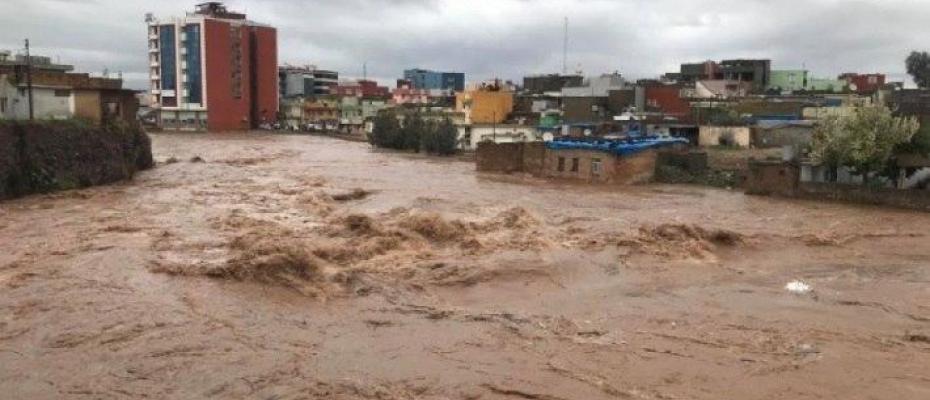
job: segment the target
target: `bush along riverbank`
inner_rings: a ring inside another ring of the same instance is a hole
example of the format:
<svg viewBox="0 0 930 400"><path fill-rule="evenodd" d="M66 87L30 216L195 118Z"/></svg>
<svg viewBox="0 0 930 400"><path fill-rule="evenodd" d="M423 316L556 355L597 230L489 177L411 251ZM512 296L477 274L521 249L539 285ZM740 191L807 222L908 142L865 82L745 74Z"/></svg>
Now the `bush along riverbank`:
<svg viewBox="0 0 930 400"><path fill-rule="evenodd" d="M75 120L59 121L0 121L0 199L7 199L35 193L42 193L86 187L110 183L132 178L137 171L153 168L150 137L137 125L113 124L101 127Z"/></svg>
<svg viewBox="0 0 930 400"><path fill-rule="evenodd" d="M457 153L457 131L453 123L447 117L440 122L424 119L419 113L406 116L402 125L393 111L383 111L375 118L373 131L369 138L369 142L376 147L400 150L411 150L417 152L423 151L430 154L449 156Z"/></svg>

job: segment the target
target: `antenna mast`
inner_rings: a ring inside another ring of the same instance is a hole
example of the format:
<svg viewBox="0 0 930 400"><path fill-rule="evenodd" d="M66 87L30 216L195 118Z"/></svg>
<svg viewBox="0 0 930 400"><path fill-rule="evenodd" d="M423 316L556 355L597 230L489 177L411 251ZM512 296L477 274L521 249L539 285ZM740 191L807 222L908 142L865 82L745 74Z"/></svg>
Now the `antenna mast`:
<svg viewBox="0 0 930 400"><path fill-rule="evenodd" d="M564 25L563 48L563 67L562 69L563 75L567 75L567 61L568 39L568 17L564 17Z"/></svg>

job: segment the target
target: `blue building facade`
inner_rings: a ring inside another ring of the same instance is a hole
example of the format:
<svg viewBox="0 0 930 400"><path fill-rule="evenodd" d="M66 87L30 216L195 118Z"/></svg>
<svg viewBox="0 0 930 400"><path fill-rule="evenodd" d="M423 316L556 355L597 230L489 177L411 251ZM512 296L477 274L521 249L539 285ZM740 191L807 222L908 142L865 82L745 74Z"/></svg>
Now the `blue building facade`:
<svg viewBox="0 0 930 400"><path fill-rule="evenodd" d="M176 68L177 64L175 45L176 35L175 30L173 25L164 25L160 31L160 50L161 88L165 97L175 97L174 93L177 86L177 77Z"/></svg>
<svg viewBox="0 0 930 400"><path fill-rule="evenodd" d="M464 73L446 72L442 72L420 69L409 69L404 72L404 79L410 81L414 88L419 89L435 89L446 90L463 91L465 86L465 78Z"/></svg>
<svg viewBox="0 0 930 400"><path fill-rule="evenodd" d="M203 80L200 24L188 24L183 28L186 35L185 48L186 49L185 60L187 64L187 74L188 78L186 86L188 90L188 103L203 104Z"/></svg>

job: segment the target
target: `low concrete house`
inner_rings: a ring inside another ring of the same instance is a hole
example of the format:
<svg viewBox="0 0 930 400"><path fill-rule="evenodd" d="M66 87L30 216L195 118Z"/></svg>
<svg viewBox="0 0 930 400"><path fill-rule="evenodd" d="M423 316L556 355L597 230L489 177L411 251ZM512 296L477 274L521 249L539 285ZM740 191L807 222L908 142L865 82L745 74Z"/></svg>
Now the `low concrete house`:
<svg viewBox="0 0 930 400"><path fill-rule="evenodd" d="M658 151L675 151L688 146L687 140L679 138L655 138L631 140L581 139L570 139L562 138L543 143L498 144L490 143L482 143L478 146L477 157L477 169L483 172L500 172L505 173L522 172L546 178L572 180L591 183L614 184L631 184L649 181L653 177Z"/></svg>
<svg viewBox="0 0 930 400"><path fill-rule="evenodd" d="M136 121L139 104L134 91L122 89L122 80L105 78L92 77L87 74L71 73L56 71L41 70L32 72L33 87L32 91L33 113L35 119L59 119L78 118L97 124L119 121L132 123ZM29 119L29 94L26 81L25 67L13 66L0 66L0 119Z"/></svg>
<svg viewBox="0 0 930 400"><path fill-rule="evenodd" d="M535 142L542 141L542 136L538 129L534 126L507 124L472 124L460 126L460 141L462 149L467 150L476 149L479 143L483 142L506 143Z"/></svg>

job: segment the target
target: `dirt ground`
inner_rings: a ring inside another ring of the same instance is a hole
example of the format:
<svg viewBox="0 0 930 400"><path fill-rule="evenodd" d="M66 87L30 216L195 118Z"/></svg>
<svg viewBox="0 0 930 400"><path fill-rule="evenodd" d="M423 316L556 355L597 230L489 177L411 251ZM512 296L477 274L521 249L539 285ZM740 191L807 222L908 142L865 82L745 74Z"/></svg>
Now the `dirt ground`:
<svg viewBox="0 0 930 400"><path fill-rule="evenodd" d="M930 215L877 208L743 196L738 192L681 186L593 187L475 173L472 163L371 150L366 144L307 136L153 134L156 168L125 184L25 198L0 204L0 397L12 399L211 398L246 399L929 399L930 389ZM810 286L808 293L785 290L795 280Z"/></svg>

